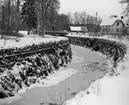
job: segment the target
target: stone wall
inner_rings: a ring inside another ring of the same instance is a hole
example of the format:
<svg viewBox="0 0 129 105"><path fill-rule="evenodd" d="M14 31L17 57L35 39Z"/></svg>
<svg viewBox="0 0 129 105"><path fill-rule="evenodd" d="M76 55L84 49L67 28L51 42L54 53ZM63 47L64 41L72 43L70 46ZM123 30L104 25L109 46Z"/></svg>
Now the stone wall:
<svg viewBox="0 0 129 105"><path fill-rule="evenodd" d="M40 80L45 78L50 74L54 73L54 71L59 70L59 68L64 66L71 62L72 58L72 53L70 45L69 40L62 40L58 42L51 42L46 44L42 43L43 44L37 45L27 46L23 48L17 48L5 49L1 49L0 54L0 98L5 98L13 96L21 89L25 88L23 87L28 87L32 84L38 83L40 78Z"/></svg>
<svg viewBox="0 0 129 105"><path fill-rule="evenodd" d="M126 53L126 49L127 49L125 45L123 44L118 43L114 41L111 41L103 39L96 38L92 38L84 37L86 38L82 37L84 38L76 37L69 37L70 41L70 43L75 45L82 46L88 48L89 48L93 51L97 51L100 52L105 55L112 59L114 64L113 65L114 68L117 66L118 62L122 61L124 57L124 56Z"/></svg>

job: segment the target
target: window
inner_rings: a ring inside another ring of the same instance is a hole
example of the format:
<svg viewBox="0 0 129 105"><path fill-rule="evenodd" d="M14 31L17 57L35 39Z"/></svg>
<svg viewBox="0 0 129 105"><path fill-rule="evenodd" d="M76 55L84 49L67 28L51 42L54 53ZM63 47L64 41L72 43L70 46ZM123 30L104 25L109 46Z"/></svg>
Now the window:
<svg viewBox="0 0 129 105"><path fill-rule="evenodd" d="M127 29L125 29L125 34L127 34Z"/></svg>
<svg viewBox="0 0 129 105"><path fill-rule="evenodd" d="M117 26L119 26L119 22L117 22Z"/></svg>
<svg viewBox="0 0 129 105"><path fill-rule="evenodd" d="M119 29L117 27L117 32L119 32Z"/></svg>

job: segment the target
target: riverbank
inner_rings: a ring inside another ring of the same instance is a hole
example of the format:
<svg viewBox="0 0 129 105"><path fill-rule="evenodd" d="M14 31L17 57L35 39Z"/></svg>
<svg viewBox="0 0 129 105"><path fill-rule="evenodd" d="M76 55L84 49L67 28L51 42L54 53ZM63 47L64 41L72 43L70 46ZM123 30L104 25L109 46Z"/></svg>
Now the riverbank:
<svg viewBox="0 0 129 105"><path fill-rule="evenodd" d="M108 37L103 39L113 40L125 44L127 47L127 52L124 58L123 62L119 62L117 67L116 68L116 72L120 75L114 76L110 75L109 73L105 75L102 79L99 79L92 83L89 88L83 91L76 95L73 99L69 100L63 104L66 105L129 105L129 99L128 101L129 93L129 89L128 91L129 85L129 81L128 83L129 75L129 65L128 67L129 61L129 47L128 40L125 38L120 39L116 39L110 36L111 37L105 36Z"/></svg>
<svg viewBox="0 0 129 105"><path fill-rule="evenodd" d="M20 94L20 99L12 101L11 103L6 103L6 105L29 105L27 104L34 105L40 105L40 103L52 103L61 104L67 100L73 98L76 94L85 89L88 88L91 83L97 79L98 79L104 76L107 72L106 64L106 57L103 56L103 57L93 52L88 49L82 47L74 46L72 45L73 56L73 60L72 61L68 66L69 67L62 68L51 76L47 78L48 82L48 84L52 84L45 87L42 84L42 87L37 87L30 90L25 93ZM100 69L105 68L105 70L103 69L103 71L100 71ZM57 75L60 74L62 75ZM47 81L46 82L47 84Z"/></svg>
<svg viewBox="0 0 129 105"><path fill-rule="evenodd" d="M69 42L70 41L66 38L62 38L58 37L57 38L53 37L49 38L37 37L25 37L23 38L19 38L18 42L17 43L17 39L11 39L7 40L11 43L12 42L13 44L6 43L7 45L8 46L1 47L0 52L0 101L3 99L7 99L11 97L15 97L17 94L17 93L25 91L30 88L38 84L42 84L42 82L41 81L49 75L51 74L51 75L55 72L59 70L60 67L62 67L71 62L72 56L71 48Z"/></svg>

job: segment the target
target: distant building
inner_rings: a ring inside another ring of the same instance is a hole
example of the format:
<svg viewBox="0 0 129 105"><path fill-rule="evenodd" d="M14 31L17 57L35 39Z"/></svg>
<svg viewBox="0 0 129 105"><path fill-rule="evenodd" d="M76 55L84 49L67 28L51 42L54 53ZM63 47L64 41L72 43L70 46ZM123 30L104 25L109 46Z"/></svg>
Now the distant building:
<svg viewBox="0 0 129 105"><path fill-rule="evenodd" d="M88 32L88 31L87 27L83 26L70 26L70 32L79 32L84 33Z"/></svg>
<svg viewBox="0 0 129 105"><path fill-rule="evenodd" d="M95 24L85 24L86 25L78 24L78 25L73 25L73 24L63 24L63 26L61 27L62 29L61 30L65 30L69 32L72 32L72 31L77 31L77 32L79 31L82 32L82 29L83 29L83 31L86 30L86 32L100 32L100 26L99 25L95 25ZM72 29L72 26L73 28L76 28L75 30ZM81 29L82 26L82 29ZM85 27L83 28L83 27ZM71 27L71 28L70 27ZM79 28L80 28L80 29ZM86 28L86 29L85 29Z"/></svg>
<svg viewBox="0 0 129 105"><path fill-rule="evenodd" d="M99 27L101 27L101 29L100 30L102 34L111 34L111 25L103 25Z"/></svg>
<svg viewBox="0 0 129 105"><path fill-rule="evenodd" d="M107 23L102 23L100 27L101 27L100 31L103 35L104 34L110 35L108 34L117 35L124 35L129 34L129 29L127 25L123 20L119 19L115 20L112 20L112 22L105 24Z"/></svg>
<svg viewBox="0 0 129 105"><path fill-rule="evenodd" d="M99 25L91 24L87 24L85 25L87 28L89 33L90 32L99 32L100 30L100 26Z"/></svg>

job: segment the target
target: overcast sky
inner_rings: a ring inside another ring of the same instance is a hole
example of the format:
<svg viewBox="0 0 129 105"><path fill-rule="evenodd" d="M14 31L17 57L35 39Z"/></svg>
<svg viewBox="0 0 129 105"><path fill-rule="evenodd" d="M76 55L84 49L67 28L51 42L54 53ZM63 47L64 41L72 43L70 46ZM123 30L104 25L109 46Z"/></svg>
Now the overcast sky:
<svg viewBox="0 0 129 105"><path fill-rule="evenodd" d="M100 16L103 20L104 21L109 21L108 18L110 15L115 14L120 16L122 12L125 7L125 6L122 5L118 2L121 0L60 0L61 5L60 12L61 13L75 12L78 11L78 12L81 11L86 11L88 14L95 15L96 12L98 12L98 16Z"/></svg>

